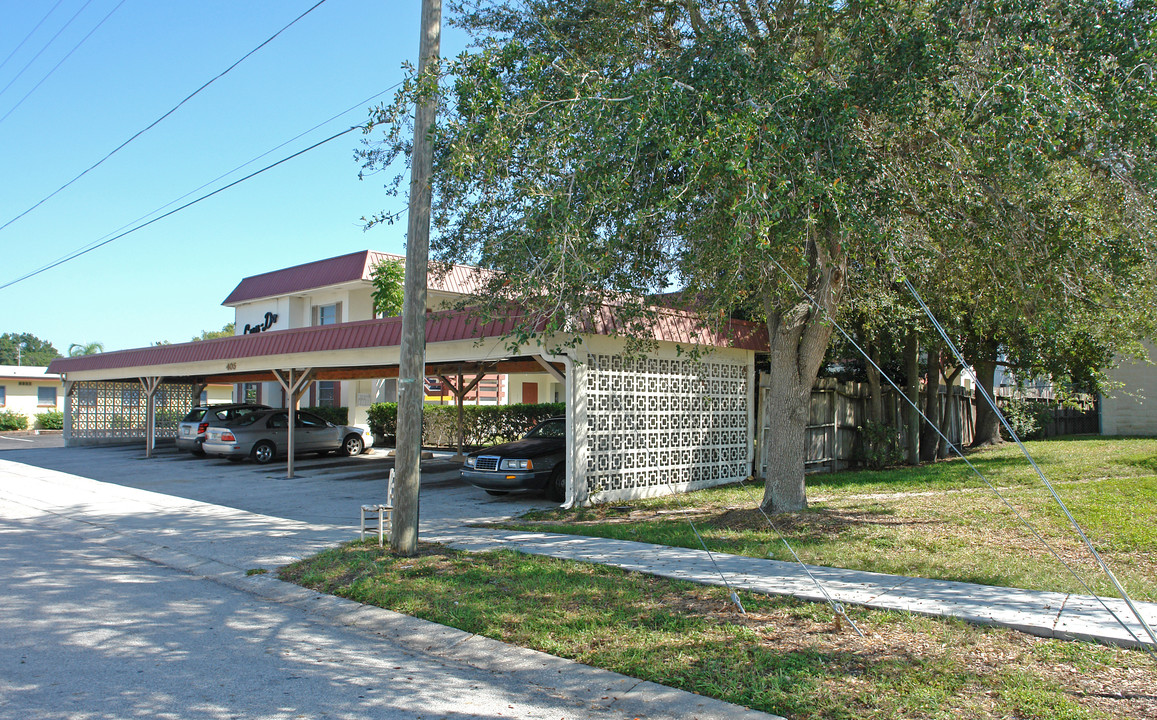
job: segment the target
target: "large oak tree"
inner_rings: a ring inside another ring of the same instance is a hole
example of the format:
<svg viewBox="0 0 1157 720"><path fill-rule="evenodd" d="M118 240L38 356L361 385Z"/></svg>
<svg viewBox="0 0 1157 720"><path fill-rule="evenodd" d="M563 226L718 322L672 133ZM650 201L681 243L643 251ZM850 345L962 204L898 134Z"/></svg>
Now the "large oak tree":
<svg viewBox="0 0 1157 720"><path fill-rule="evenodd" d="M909 273L948 249L968 256L967 244L993 237L939 232L943 217L929 210L951 192L944 156L962 151L975 165L969 188L993 181L998 191L974 198L982 206L1026 197L1064 162L1084 167L1090 183L1113 177L1143 198L1152 183L1147 146L1124 128L1152 109L1151 79L1135 57L1104 61L1096 18L1112 15L1119 25L1152 34L1149 9L1106 2L812 2L749 0L524 0L458 8L454 21L476 37L477 46L442 67L443 106L436 129L434 252L441 258L503 271L483 276L475 307L503 313L512 303L526 310L525 338L545 320L548 332L574 330L585 311L613 307L625 332L642 331L654 310L648 303L625 301L676 289L693 299L706 323L738 313L765 321L769 332L768 473L762 506L776 512L805 506L803 449L809 396L832 332L830 318L855 301L860 273ZM394 103L376 110L372 123L385 131L363 151L365 173L379 171L409 153L408 107L440 78L411 78ZM1024 201L1014 211L1031 231L1038 212L1083 213L1082 207L1049 198L1043 208ZM1078 223L1044 234L1029 232L1032 241L1062 247ZM1019 244L990 251L1014 263ZM996 219L1002 214L988 206L981 216Z"/></svg>

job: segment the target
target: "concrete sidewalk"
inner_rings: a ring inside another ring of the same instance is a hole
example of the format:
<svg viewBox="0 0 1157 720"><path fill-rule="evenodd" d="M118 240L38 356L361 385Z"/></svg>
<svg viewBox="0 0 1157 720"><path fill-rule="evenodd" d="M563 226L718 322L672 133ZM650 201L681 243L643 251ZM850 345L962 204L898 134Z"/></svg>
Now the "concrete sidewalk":
<svg viewBox="0 0 1157 720"><path fill-rule="evenodd" d="M586 562L599 563L662 576L823 602L827 599L819 586L838 602L1006 627L1045 637L1091 640L1124 646L1153 645L1124 602L1070 594L1035 591L809 566L812 577L798 564L600 538L466 527L460 517L427 518L423 515L421 538L468 550L504 548ZM36 482L0 485L0 499L8 498L53 514L83 516L90 524L103 515L115 521L118 534L143 543L169 546L178 542L183 552L237 568L274 568L350 538L357 529L289 520L92 481L77 476L22 464L0 462L0 473L21 475ZM1150 628L1157 626L1157 603L1137 603Z"/></svg>
<svg viewBox="0 0 1157 720"><path fill-rule="evenodd" d="M1129 647L1154 646L1124 601L1079 595L916 578L809 565L806 572L800 564L717 553L593 537L475 528L447 528L424 532L424 539L474 551L503 548L567 559L615 566L619 568L705 584L720 585L771 595L786 595L810 601L826 602L823 590L836 602L941 617L956 618L975 623L1009 628L1044 637L1088 640ZM1157 603L1136 603L1149 626L1157 629ZM1113 617L1114 612L1128 629Z"/></svg>

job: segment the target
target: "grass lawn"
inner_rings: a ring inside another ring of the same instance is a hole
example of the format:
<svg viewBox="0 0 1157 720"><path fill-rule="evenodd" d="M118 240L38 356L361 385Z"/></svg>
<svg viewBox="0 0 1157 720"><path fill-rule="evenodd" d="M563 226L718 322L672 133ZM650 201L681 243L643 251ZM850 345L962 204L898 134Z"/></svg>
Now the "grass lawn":
<svg viewBox="0 0 1157 720"><path fill-rule="evenodd" d="M1088 592L1016 516L1025 517L1096 593L1116 594L1016 445L1007 445L970 454L968 460L1005 496L1006 504L959 458L922 467L815 475L808 478L809 508L803 512L773 516L773 527L756 508L762 496L762 486L751 484L715 488L682 495L576 509L537 512L508 527L600 536L685 547L700 547L689 523L694 522L710 550L750 556L792 560L779 535L787 539L803 561L813 564L993 585L1082 593ZM1029 442L1030 452L1118 578L1136 600L1157 601L1157 439L1082 437Z"/></svg>
<svg viewBox="0 0 1157 720"><path fill-rule="evenodd" d="M739 615L724 591L605 567L503 551L471 554L425 545L417 558L397 558L371 541L343 546L282 569L279 577L305 586L644 679L796 719L810 718L1017 718L1037 720L1157 717L1157 676L1152 659L1140 651L1037 638L1014 632L887 612L849 608L849 614L866 635L864 639L836 623L826 606L741 593L747 615Z"/></svg>

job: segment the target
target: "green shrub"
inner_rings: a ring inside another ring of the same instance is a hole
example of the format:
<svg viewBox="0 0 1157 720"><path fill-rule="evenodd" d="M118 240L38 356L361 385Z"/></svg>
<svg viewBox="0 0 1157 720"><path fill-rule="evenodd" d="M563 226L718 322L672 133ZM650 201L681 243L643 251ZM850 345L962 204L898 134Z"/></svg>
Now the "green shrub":
<svg viewBox="0 0 1157 720"><path fill-rule="evenodd" d="M880 469L900 464L905 458L905 452L901 442L899 429L881 423L871 422L866 422L863 426L858 428L862 445L861 451L863 464L870 469Z"/></svg>
<svg viewBox="0 0 1157 720"><path fill-rule="evenodd" d="M384 402L372 404L368 411L368 423L375 440L375 445L396 446L397 402Z"/></svg>
<svg viewBox="0 0 1157 720"><path fill-rule="evenodd" d="M323 407L317 406L301 408L303 411L311 413L320 417L336 425L348 425L348 407Z"/></svg>
<svg viewBox="0 0 1157 720"><path fill-rule="evenodd" d="M537 423L548 418L565 414L565 403L542 403L510 405L464 405L463 410L463 426L464 446L480 447L518 438ZM423 446L440 447L457 447L457 405L425 405L423 411ZM397 419L397 403L377 403L369 409L369 426L375 437L375 443L386 446L396 445Z"/></svg>
<svg viewBox="0 0 1157 720"><path fill-rule="evenodd" d="M1000 409L1014 431L1021 440L1033 440L1043 438L1044 430L1054 417L1056 404L1050 401L1019 398L1008 398L999 402ZM1011 439L1002 425L1001 432L1005 439Z"/></svg>
<svg viewBox="0 0 1157 720"><path fill-rule="evenodd" d="M36 415L36 427L41 429L50 430L63 430L64 416L63 411L48 411L43 413Z"/></svg>
<svg viewBox="0 0 1157 720"><path fill-rule="evenodd" d="M26 415L10 410L4 410L0 412L0 431L24 430L28 428L28 419Z"/></svg>

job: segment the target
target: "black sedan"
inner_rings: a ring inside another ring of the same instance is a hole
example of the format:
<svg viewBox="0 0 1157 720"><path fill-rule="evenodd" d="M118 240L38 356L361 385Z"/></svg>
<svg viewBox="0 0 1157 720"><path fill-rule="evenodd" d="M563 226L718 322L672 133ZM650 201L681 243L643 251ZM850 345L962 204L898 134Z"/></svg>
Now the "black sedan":
<svg viewBox="0 0 1157 720"><path fill-rule="evenodd" d="M565 499L566 481L566 422L562 416L543 421L530 430L522 439L476 451L467 456L461 474L463 480L495 496L515 492L542 491L549 500L560 502Z"/></svg>

